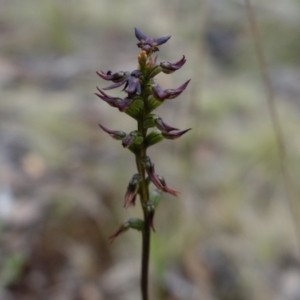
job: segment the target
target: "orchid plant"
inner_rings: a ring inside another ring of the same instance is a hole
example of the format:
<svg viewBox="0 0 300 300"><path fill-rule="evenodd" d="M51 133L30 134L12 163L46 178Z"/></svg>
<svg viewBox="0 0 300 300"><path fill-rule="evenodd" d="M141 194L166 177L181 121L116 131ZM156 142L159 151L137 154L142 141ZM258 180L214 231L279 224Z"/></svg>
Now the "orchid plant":
<svg viewBox="0 0 300 300"><path fill-rule="evenodd" d="M160 73L170 74L181 68L186 62L185 56L175 63L165 62L157 62L157 57L153 58L153 54L159 50L158 47L168 41L171 36L167 36L158 38L150 38L146 36L139 30L135 27L135 35L139 42L137 45L141 50L138 56L138 68L130 72L121 71L114 73L110 71L105 72L101 71L96 73L103 79L113 83L106 87L101 89L97 87L97 96L111 106L119 109L119 111L125 113L137 122L137 128L129 133L119 130L111 130L99 124L100 128L116 140L121 140L122 146L129 149L135 156L137 171L130 179L124 199L124 208L128 208L136 203L136 198L138 194L143 212L144 219L132 218L122 224L116 232L109 237L112 242L120 234L130 229L135 229L142 232L142 253L141 276L141 284L142 300L148 300L148 280L150 241L151 230L155 232L153 218L163 192L168 193L174 196L178 196L178 191L168 186L164 178L156 173L154 164L147 154L147 149L165 139L177 139L191 129L182 130L182 131L165 123L161 117L153 113L155 109L166 102L167 100L176 98L185 90L188 85L190 80L186 81L183 85L175 89L164 89L154 81L154 77ZM123 86L123 90L127 95L123 98L113 97L103 92ZM152 191L149 190L150 182L157 188ZM156 130L150 130L156 127Z"/></svg>

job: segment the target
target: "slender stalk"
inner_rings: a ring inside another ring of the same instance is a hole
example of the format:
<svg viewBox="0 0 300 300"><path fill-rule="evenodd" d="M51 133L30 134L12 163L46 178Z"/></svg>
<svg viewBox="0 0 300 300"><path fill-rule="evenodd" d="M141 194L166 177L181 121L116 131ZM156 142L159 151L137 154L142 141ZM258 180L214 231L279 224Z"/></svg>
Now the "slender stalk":
<svg viewBox="0 0 300 300"><path fill-rule="evenodd" d="M143 141L140 149L140 153L136 155L136 160L137 168L139 173L142 177L140 193L139 194L144 216L144 222L145 224L144 229L142 232L142 249L141 272L141 284L142 300L148 300L148 277L149 269L150 247L150 235L151 231L150 224L148 220L148 217L146 205L149 199L148 185L146 181L145 173L145 169L141 161L141 158L146 156L146 147ZM147 130L143 128L144 119L138 122L138 129L142 134L145 141L145 139L147 134Z"/></svg>
<svg viewBox="0 0 300 300"><path fill-rule="evenodd" d="M147 219L147 213L144 208L144 214L145 226L144 230L142 234L142 255L141 276L141 283L142 299L144 300L148 300L148 278L149 268L150 248L150 235L151 231L149 223L146 219Z"/></svg>

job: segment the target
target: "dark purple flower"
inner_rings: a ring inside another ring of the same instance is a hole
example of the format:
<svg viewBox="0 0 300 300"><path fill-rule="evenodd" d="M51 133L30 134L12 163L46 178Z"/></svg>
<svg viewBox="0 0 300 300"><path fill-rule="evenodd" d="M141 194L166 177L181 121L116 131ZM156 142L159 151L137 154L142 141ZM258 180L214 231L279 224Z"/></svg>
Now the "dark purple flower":
<svg viewBox="0 0 300 300"><path fill-rule="evenodd" d="M163 73L168 74L170 74L181 68L185 63L186 61L184 54L182 58L182 59L174 63L166 62L161 62L160 65L161 68Z"/></svg>
<svg viewBox="0 0 300 300"><path fill-rule="evenodd" d="M172 140L176 139L180 137L184 134L190 130L192 129L190 128L182 131L163 132L162 131L162 136L167 139L172 139Z"/></svg>
<svg viewBox="0 0 300 300"><path fill-rule="evenodd" d="M114 97L110 96L97 87L97 91L98 89L99 93L95 93L98 97L109 104L110 106L115 107L119 109L119 111L123 112L127 110L134 101L134 99L130 97L127 97L123 99L116 97Z"/></svg>
<svg viewBox="0 0 300 300"><path fill-rule="evenodd" d="M121 71L113 74L112 73L111 71L107 71L106 73L102 71L98 72L96 72L98 76L100 76L102 79L115 82L116 83L122 81L128 77L129 76L129 72L125 72Z"/></svg>
<svg viewBox="0 0 300 300"><path fill-rule="evenodd" d="M135 34L136 38L140 41L137 45L137 46L148 53L153 52L159 51L158 47L156 47L165 43L169 40L171 36L167 36L158 38L150 38L144 35L139 29L135 28Z"/></svg>
<svg viewBox="0 0 300 300"><path fill-rule="evenodd" d="M124 207L126 208L130 206L132 203L134 206L135 202L136 196L138 192L139 188L139 182L140 182L142 178L140 174L134 174L128 185L127 190L125 196Z"/></svg>
<svg viewBox="0 0 300 300"><path fill-rule="evenodd" d="M161 190L167 193L169 193L175 196L177 196L178 191L175 190L162 183L160 178L159 178L160 176L155 173L154 165L148 156L146 156L142 158L142 163L144 164L146 172L149 177L149 178L154 185L155 185L157 189Z"/></svg>
<svg viewBox="0 0 300 300"><path fill-rule="evenodd" d="M135 70L128 76L124 79L113 84L105 88L102 89L104 90L108 90L116 88L122 86L124 83L125 85L123 90L128 93L129 96L134 96L135 94L140 95L141 93L141 82L140 77L142 76L142 72L139 70Z"/></svg>
<svg viewBox="0 0 300 300"><path fill-rule="evenodd" d="M169 89L163 90L162 87L157 84L155 84L152 88L153 93L156 99L160 101L164 101L166 99L173 99L179 96L186 88L190 81L191 80L189 80L176 89Z"/></svg>
<svg viewBox="0 0 300 300"><path fill-rule="evenodd" d="M117 140L122 140L126 135L126 133L122 131L118 130L115 131L111 130L108 129L100 124L99 123L99 127L104 131L110 135L112 137Z"/></svg>

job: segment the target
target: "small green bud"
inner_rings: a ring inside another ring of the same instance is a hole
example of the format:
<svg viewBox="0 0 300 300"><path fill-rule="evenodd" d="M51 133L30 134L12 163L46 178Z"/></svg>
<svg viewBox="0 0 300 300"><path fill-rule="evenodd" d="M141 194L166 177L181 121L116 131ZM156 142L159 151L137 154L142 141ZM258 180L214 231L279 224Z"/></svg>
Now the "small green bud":
<svg viewBox="0 0 300 300"><path fill-rule="evenodd" d="M159 74L160 72L161 74L162 68L160 66L156 65L152 66L150 70L149 70L147 74L147 78L151 79L152 78Z"/></svg>
<svg viewBox="0 0 300 300"><path fill-rule="evenodd" d="M130 146L134 144L137 145L141 144L143 142L143 138L140 132L138 131L132 131L122 140L122 144L124 148L128 148Z"/></svg>
<svg viewBox="0 0 300 300"><path fill-rule="evenodd" d="M130 228L135 229L139 231L143 230L144 228L144 221L138 218L131 218L128 220L129 226Z"/></svg>
<svg viewBox="0 0 300 300"><path fill-rule="evenodd" d="M162 192L160 190L154 189L156 190L152 190L150 193L150 200L153 204L155 208L157 207L161 199Z"/></svg>
<svg viewBox="0 0 300 300"><path fill-rule="evenodd" d="M146 147L149 147L156 144L160 142L164 139L161 133L157 131L153 131L149 133L146 138L145 143Z"/></svg>

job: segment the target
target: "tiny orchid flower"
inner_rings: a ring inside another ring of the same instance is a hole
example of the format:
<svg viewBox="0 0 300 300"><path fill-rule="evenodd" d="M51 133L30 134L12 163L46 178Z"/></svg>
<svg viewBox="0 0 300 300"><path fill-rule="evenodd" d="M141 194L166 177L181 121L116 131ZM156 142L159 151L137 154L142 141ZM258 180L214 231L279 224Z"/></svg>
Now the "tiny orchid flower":
<svg viewBox="0 0 300 300"><path fill-rule="evenodd" d="M135 35L136 37L140 42L136 45L140 48L148 53L159 51L158 47L157 46L161 45L167 42L171 37L172 36L168 36L157 38L150 38L144 35L139 29L135 28Z"/></svg>
<svg viewBox="0 0 300 300"><path fill-rule="evenodd" d="M170 74L181 68L185 63L186 61L184 54L182 58L182 59L174 63L166 62L161 62L160 65L161 68L163 73L168 74Z"/></svg>
<svg viewBox="0 0 300 300"><path fill-rule="evenodd" d="M100 124L98 124L101 129L107 133L113 138L117 140L123 140L126 135L126 133L122 131L118 130L115 131L111 130L108 129Z"/></svg>
<svg viewBox="0 0 300 300"><path fill-rule="evenodd" d="M119 109L119 111L123 112L127 110L131 105L134 101L134 99L130 97L127 97L123 99L116 97L114 97L110 96L97 87L97 91L98 89L99 93L95 93L98 97L110 105L110 106L115 107Z"/></svg>
<svg viewBox="0 0 300 300"><path fill-rule="evenodd" d="M107 87L103 88L103 90L108 90L116 88L122 86L124 83L125 85L123 90L128 93L128 95L132 96L136 94L139 95L141 94L141 82L140 77L142 76L142 72L139 70L134 70L131 74L124 79L113 84Z"/></svg>
<svg viewBox="0 0 300 300"><path fill-rule="evenodd" d="M163 90L162 87L157 84L153 85L152 88L153 93L156 99L160 101L163 101L167 99L173 99L179 96L186 88L190 81L191 80L188 80L182 85L176 89L169 89Z"/></svg>
<svg viewBox="0 0 300 300"><path fill-rule="evenodd" d="M190 128L182 131L163 132L162 131L162 135L165 139L169 139L173 140L176 139L180 137L184 134L190 130L192 129Z"/></svg>

